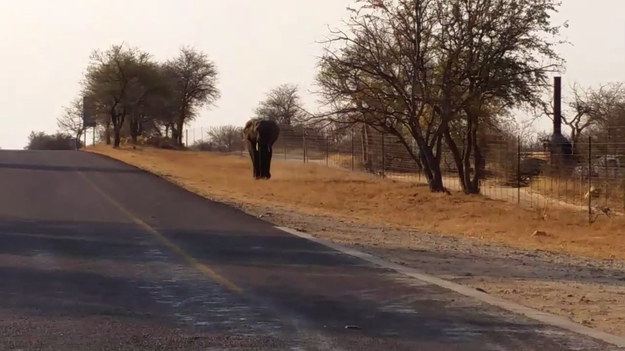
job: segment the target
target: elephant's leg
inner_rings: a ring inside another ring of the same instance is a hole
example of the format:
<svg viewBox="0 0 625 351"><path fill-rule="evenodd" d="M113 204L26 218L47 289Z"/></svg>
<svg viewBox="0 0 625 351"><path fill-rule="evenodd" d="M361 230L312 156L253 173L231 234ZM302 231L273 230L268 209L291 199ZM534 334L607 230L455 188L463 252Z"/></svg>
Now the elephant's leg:
<svg viewBox="0 0 625 351"><path fill-rule="evenodd" d="M262 178L262 167L261 169L262 161L262 156L258 149L254 151L255 159L255 166L254 164L255 170L255 178Z"/></svg>
<svg viewBox="0 0 625 351"><path fill-rule="evenodd" d="M265 175L267 179L269 179L271 178L270 167L271 169L272 152L273 154L272 146L268 146L268 152L266 166L266 170Z"/></svg>
<svg viewBox="0 0 625 351"><path fill-rule="evenodd" d="M266 153L264 148L262 145L258 145L259 159L259 174L260 178L264 178L265 175L264 170L264 165L266 157Z"/></svg>
<svg viewBox="0 0 625 351"><path fill-rule="evenodd" d="M259 145L260 157L261 178L268 178L269 170L270 155L269 148L267 145Z"/></svg>
<svg viewBox="0 0 625 351"><path fill-rule="evenodd" d="M248 151L249 151L253 166L253 174L254 178L258 179L260 175L260 169L258 165L259 158L257 149L256 148L256 143L248 140Z"/></svg>
<svg viewBox="0 0 625 351"><path fill-rule="evenodd" d="M253 165L254 163L254 159L253 150L251 144L251 143L248 139L247 144L247 148L250 158L250 159L252 162ZM254 174L254 169L253 172Z"/></svg>

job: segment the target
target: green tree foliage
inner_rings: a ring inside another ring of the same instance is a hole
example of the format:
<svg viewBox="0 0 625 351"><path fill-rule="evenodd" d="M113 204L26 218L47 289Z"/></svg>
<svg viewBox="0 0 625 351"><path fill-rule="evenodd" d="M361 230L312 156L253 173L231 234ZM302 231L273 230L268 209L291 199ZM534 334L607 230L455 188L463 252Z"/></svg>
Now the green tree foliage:
<svg viewBox="0 0 625 351"><path fill-rule="evenodd" d="M184 124L188 122L194 118L198 109L203 106L211 105L220 97L220 93L217 87L217 70L213 62L208 59L207 55L203 53L187 47L181 49L179 56L165 63L164 66L172 91L172 105L176 112L172 128L173 138L182 145L183 129Z"/></svg>
<svg viewBox="0 0 625 351"><path fill-rule="evenodd" d="M119 147L123 135L128 136L136 143L139 136L151 136L163 134L163 127L165 136L171 136L178 145L182 145L183 126L193 119L200 107L213 104L220 96L216 86L217 72L215 65L208 59L207 55L191 48L182 48L178 57L163 63L155 62L149 54L137 48L114 45L105 51L94 50L84 80L83 95L89 97L94 103L94 114L100 129L104 131L104 137L108 144L112 133L114 147Z"/></svg>
<svg viewBox="0 0 625 351"><path fill-rule="evenodd" d="M42 132L33 132L29 136L27 145L24 149L29 150L73 150L81 147L81 143L71 135L63 133L49 134Z"/></svg>

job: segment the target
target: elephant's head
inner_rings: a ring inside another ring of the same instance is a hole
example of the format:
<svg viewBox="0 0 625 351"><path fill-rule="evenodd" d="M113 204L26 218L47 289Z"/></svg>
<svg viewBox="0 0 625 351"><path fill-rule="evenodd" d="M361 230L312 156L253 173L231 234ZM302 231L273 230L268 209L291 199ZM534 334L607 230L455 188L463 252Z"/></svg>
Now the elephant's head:
<svg viewBox="0 0 625 351"><path fill-rule="evenodd" d="M272 147L279 135L280 129L276 122L268 119L254 118L247 122L243 132L248 145L248 149L253 165L254 177L257 179L271 179L270 166L272 154Z"/></svg>

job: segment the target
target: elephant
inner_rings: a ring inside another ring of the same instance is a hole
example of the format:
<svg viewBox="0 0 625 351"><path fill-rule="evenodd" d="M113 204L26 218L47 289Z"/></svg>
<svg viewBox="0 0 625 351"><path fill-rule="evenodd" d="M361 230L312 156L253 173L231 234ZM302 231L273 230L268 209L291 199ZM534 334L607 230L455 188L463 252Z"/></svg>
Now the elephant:
<svg viewBox="0 0 625 351"><path fill-rule="evenodd" d="M253 165L253 175L255 179L271 179L270 168L272 153L272 147L278 138L280 133L280 129L277 123L273 120L260 118L253 118L247 122L243 130L244 137L247 141L247 145Z"/></svg>

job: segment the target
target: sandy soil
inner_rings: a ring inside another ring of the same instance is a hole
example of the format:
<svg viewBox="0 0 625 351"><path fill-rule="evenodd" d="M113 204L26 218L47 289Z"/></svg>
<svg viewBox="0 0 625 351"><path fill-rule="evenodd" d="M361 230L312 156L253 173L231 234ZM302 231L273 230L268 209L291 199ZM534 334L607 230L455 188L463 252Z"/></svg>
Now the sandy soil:
<svg viewBox="0 0 625 351"><path fill-rule="evenodd" d="M273 164L271 181L256 181L252 179L249 161L245 158L204 153L157 150L148 148L135 150L116 150L106 147L98 147L90 151L107 155L160 175L190 190L212 199L229 203L278 225L290 226L339 243L352 246L395 262L415 267L427 273L438 275L538 309L566 316L575 321L619 335L625 335L625 218L600 218L590 227L582 215L563 210L525 210L508 203L476 196L432 194L422 185L393 181L321 166L278 161ZM535 230L545 231L545 236L531 236Z"/></svg>

